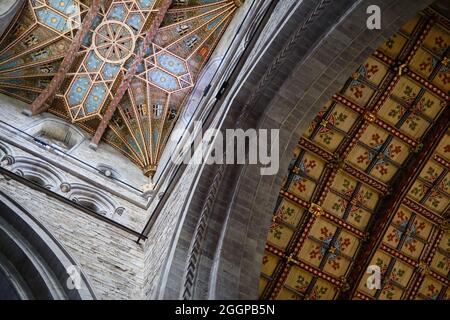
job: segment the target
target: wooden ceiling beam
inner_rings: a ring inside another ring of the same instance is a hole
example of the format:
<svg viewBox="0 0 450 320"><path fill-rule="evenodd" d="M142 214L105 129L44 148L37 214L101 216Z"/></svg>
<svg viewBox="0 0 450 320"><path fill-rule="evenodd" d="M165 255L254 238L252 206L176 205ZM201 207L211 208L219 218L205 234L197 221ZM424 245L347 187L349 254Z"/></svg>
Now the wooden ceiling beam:
<svg viewBox="0 0 450 320"><path fill-rule="evenodd" d="M373 188L379 192L383 194L387 192L388 188L386 184L374 178L369 174L366 173L361 170L354 167L350 164L346 162L338 163L338 159L333 158L333 156L327 151L314 143L310 141L306 138L302 137L299 141L299 146L305 150L314 154L318 156L329 164L333 164L343 171L350 175L358 181L362 182ZM327 179L324 180L327 181Z"/></svg>
<svg viewBox="0 0 450 320"><path fill-rule="evenodd" d="M354 227L349 224L343 219L334 215L326 210L323 210L321 217L330 222L341 227L346 230L357 238L364 238L365 234L364 232ZM280 192L280 196L297 204L308 210L312 206L311 202L300 199L293 194L285 190L281 189ZM275 222L279 221L277 218Z"/></svg>
<svg viewBox="0 0 450 320"><path fill-rule="evenodd" d="M410 146L414 148L418 146L418 142L414 139L405 134L400 130L394 126L390 124L376 116L374 117L373 123L387 131L390 134L398 138ZM342 95L338 94L333 95L333 100L342 104L361 115L365 116L371 114L366 112L364 108L360 107Z"/></svg>
<svg viewBox="0 0 450 320"><path fill-rule="evenodd" d="M409 287L411 288L408 297L409 300L414 300L416 297L423 282L427 276L430 276L444 285L442 286L449 286L449 280L438 274L429 269L428 267L432 262L437 250L440 243L444 235L445 231L441 229L441 230L438 229L434 238L434 240L431 244L427 253L422 261L421 267L423 267L422 272L417 275L415 281L411 282Z"/></svg>
<svg viewBox="0 0 450 320"><path fill-rule="evenodd" d="M342 229L349 229L342 226L343 219L330 219L330 214L320 207L323 203L336 174L340 169L384 195L367 230L361 231L363 242L351 265L348 277L340 279L341 283L338 287L340 299L348 299L355 296L368 300L375 299L357 292L360 279L365 273L365 268L372 257L373 253L379 246L392 216L401 204L409 199L405 197L415 179L419 174L448 127L449 119L449 111L445 109L433 124L433 129L419 139L413 139L401 131L399 127L391 125L378 117L380 109L391 95L402 77L418 83L425 89L448 101L448 95L431 82L433 77L426 79L407 68L417 51L421 47L434 22L427 17L422 17L402 51L394 60L377 50L373 56L388 66L388 70L366 107L362 108L339 93L335 94L332 99L334 103L339 102L359 115L352 127L347 133L341 145L333 152L327 151L312 141L324 126L331 130L327 120L333 108L331 107L315 119L315 127L310 138L301 138L298 143L301 148L316 155L327 163L310 201L305 201L286 191L295 172L291 169L284 188L280 193L280 197L288 200L306 209L286 249L276 249L276 255L283 258L271 276L270 284L266 286L262 297L276 299L283 286L292 265L298 265L294 259L309 236L313 225L319 216ZM349 154L370 124L383 129L392 137L396 137L409 145L409 150L414 153L401 168L392 183L387 185L366 173L354 168L347 160ZM438 220L437 216L427 211L417 211L428 218ZM422 96L418 95L410 107L414 107ZM315 283L314 276L307 290L312 290ZM301 298L308 297L308 291L297 295ZM266 250L273 253L270 243L266 243ZM312 204L321 210L318 216ZM295 165L303 155L301 151ZM350 80L341 92L348 88ZM280 222L275 216L273 223Z"/></svg>
<svg viewBox="0 0 450 320"><path fill-rule="evenodd" d="M407 165L400 170L397 178L392 185L392 190L399 190L386 197L383 205L379 207L375 215L377 219L371 227L369 231L370 236L368 240L359 251L359 253L355 259L354 265L347 279L347 283L352 287L348 290L340 293L339 299L350 299L357 288L362 277L366 272L365 268L370 261L375 249L380 245L384 232L389 225L389 221L392 215L402 203L406 195L427 162L433 154L437 146L449 128L450 118L450 109L446 109L440 116L436 122L432 130L427 134L423 140L423 148L421 153L411 158Z"/></svg>

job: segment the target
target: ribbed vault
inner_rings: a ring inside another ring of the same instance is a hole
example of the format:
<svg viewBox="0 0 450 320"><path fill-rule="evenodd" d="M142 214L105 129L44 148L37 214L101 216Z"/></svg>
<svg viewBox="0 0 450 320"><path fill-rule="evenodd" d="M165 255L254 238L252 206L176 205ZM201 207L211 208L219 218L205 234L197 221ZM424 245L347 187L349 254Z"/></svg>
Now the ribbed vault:
<svg viewBox="0 0 450 320"><path fill-rule="evenodd" d="M123 152L129 159L142 168L146 175L153 175L169 135L202 68L210 56L241 2L230 0L187 0L179 1L157 0L28 0L21 11L0 40L0 92L32 104L31 114L47 111L76 124L94 135L92 145L96 146L101 139Z"/></svg>

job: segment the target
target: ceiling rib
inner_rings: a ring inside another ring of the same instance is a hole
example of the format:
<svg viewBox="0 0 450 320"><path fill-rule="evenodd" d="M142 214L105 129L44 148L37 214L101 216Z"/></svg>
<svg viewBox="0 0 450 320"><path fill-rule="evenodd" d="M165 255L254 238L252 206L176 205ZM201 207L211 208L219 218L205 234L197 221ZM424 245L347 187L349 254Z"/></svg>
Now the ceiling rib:
<svg viewBox="0 0 450 320"><path fill-rule="evenodd" d="M104 133L116 110L122 98L129 87L131 81L136 74L138 66L144 59L145 53L151 44L168 10L172 3L172 0L164 0L151 25L144 39L143 45L136 57L131 67L126 74L116 92L112 101L108 106L96 131L90 143L90 147L95 150L97 147Z"/></svg>
<svg viewBox="0 0 450 320"><path fill-rule="evenodd" d="M61 63L57 72L46 89L42 91L38 97L33 102L31 106L31 115L37 115L47 110L50 105L45 103L52 99L63 82L68 71L76 57L76 53L80 50L83 38L89 30L92 23L99 12L102 1L100 0L94 0L87 14L83 20L82 24L69 48L68 52Z"/></svg>

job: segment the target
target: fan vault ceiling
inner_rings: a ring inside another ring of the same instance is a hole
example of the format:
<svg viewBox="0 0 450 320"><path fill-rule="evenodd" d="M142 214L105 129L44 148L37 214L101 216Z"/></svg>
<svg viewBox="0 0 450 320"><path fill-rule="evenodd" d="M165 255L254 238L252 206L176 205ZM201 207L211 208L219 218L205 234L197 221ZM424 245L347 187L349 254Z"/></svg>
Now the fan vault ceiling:
<svg viewBox="0 0 450 320"><path fill-rule="evenodd" d="M216 46L240 2L232 0L174 0L166 14L163 8L167 1L159 0L105 0L93 17L93 21L80 42L79 47L53 98L42 101L43 107L37 111L47 111L74 123L118 149L142 169L146 175L153 175L169 135L183 107L184 102L201 70ZM49 84L56 75L76 36L93 2L89 0L28 0L21 12L0 41L0 91L31 104L49 89ZM126 86L122 99L115 109L110 105L131 68L135 74ZM162 23L149 45L144 40L158 16L165 13ZM138 61L140 51L144 54Z"/></svg>

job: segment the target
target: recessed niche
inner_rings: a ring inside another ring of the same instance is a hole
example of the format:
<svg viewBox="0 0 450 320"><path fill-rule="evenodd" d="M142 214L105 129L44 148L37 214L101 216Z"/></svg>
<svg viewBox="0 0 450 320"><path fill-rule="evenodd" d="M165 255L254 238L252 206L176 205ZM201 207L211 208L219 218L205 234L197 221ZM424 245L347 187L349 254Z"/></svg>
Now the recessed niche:
<svg viewBox="0 0 450 320"><path fill-rule="evenodd" d="M29 130L31 135L43 142L52 146L63 150L67 152L71 150L76 146L83 141L84 137L82 133L76 128L72 125L59 120L51 119L45 119Z"/></svg>

